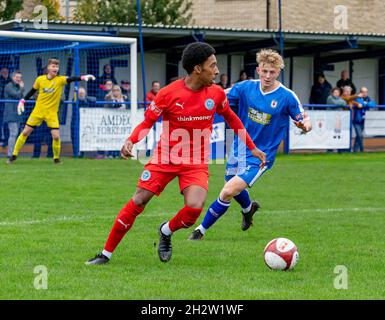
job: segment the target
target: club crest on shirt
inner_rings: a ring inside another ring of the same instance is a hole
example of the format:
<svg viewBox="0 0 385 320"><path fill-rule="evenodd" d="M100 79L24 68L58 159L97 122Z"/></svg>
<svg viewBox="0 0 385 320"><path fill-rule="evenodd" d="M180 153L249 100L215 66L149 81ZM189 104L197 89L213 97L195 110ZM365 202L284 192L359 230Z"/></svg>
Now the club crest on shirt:
<svg viewBox="0 0 385 320"><path fill-rule="evenodd" d="M214 100L212 99L208 99L205 101L205 105L206 109L211 110L214 108L215 104Z"/></svg>
<svg viewBox="0 0 385 320"><path fill-rule="evenodd" d="M148 181L150 179L151 175L150 171L146 170L144 170L141 176L141 180L144 181Z"/></svg>
<svg viewBox="0 0 385 320"><path fill-rule="evenodd" d="M271 106L272 108L276 108L278 103L276 99L275 101L274 98L271 102Z"/></svg>

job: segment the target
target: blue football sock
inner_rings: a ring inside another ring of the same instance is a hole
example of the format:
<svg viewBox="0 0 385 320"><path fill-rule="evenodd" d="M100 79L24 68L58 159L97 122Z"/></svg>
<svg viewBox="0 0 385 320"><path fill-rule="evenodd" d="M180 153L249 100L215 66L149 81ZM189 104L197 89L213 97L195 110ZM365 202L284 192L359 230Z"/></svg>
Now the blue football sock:
<svg viewBox="0 0 385 320"><path fill-rule="evenodd" d="M222 215L226 212L230 205L230 202L225 202L221 200L218 197L211 205L208 209L202 223L202 226L206 229L210 228Z"/></svg>
<svg viewBox="0 0 385 320"><path fill-rule="evenodd" d="M241 205L243 212L248 212L251 208L251 202L249 194L247 189L245 189L233 198Z"/></svg>

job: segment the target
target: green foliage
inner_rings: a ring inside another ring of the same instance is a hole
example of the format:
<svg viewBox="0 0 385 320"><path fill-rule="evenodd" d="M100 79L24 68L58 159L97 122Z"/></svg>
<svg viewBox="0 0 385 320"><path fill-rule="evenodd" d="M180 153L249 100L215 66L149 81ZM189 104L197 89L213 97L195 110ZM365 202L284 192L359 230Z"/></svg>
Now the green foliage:
<svg viewBox="0 0 385 320"><path fill-rule="evenodd" d="M4 21L11 20L15 19L15 14L23 9L23 0L0 0L0 21Z"/></svg>
<svg viewBox="0 0 385 320"><path fill-rule="evenodd" d="M138 23L137 6L135 0L84 0L79 4L77 13L75 15L75 19L80 21L93 22L132 23ZM143 24L185 25L191 20L191 14L192 0L143 0L140 2Z"/></svg>

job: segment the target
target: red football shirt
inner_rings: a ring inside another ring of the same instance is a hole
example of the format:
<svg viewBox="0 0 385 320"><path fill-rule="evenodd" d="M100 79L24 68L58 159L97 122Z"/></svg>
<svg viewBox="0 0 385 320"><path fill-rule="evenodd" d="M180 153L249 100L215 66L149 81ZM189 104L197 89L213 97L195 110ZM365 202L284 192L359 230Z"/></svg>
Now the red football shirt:
<svg viewBox="0 0 385 320"><path fill-rule="evenodd" d="M187 167L206 169L209 160L210 150L210 137L215 113L222 114L229 106L224 90L220 87L214 84L209 87L205 87L198 91L194 91L185 85L184 79L180 79L161 89L145 113L145 117L148 117L155 121L161 116L163 117L162 128L162 132L150 163L159 165L159 169L163 168L169 171L176 165L183 165Z"/></svg>
<svg viewBox="0 0 385 320"><path fill-rule="evenodd" d="M151 102L155 99L156 95L157 94L155 94L151 91L149 91L146 95L146 99L144 99L148 102Z"/></svg>

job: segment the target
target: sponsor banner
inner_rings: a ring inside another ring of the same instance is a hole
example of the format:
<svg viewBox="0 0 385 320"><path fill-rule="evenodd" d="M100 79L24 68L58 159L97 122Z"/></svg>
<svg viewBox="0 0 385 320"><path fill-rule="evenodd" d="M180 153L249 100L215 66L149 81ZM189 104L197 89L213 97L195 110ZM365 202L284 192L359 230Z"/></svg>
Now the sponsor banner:
<svg viewBox="0 0 385 320"><path fill-rule="evenodd" d="M306 134L303 134L301 129L297 128L291 120L290 121L289 149L293 150L300 149L348 149L350 146L351 124L350 115L350 111L339 111L327 110L317 111L311 110L307 112L312 120L312 131Z"/></svg>
<svg viewBox="0 0 385 320"><path fill-rule="evenodd" d="M80 151L116 151L120 150L126 139L131 132L132 128L130 121L130 117L131 113L130 110L125 110L101 108L80 108L79 111L80 119L79 130L80 146L79 144Z"/></svg>
<svg viewBox="0 0 385 320"><path fill-rule="evenodd" d="M364 135L368 137L379 136L385 136L385 111L367 111L365 116L365 120Z"/></svg>

